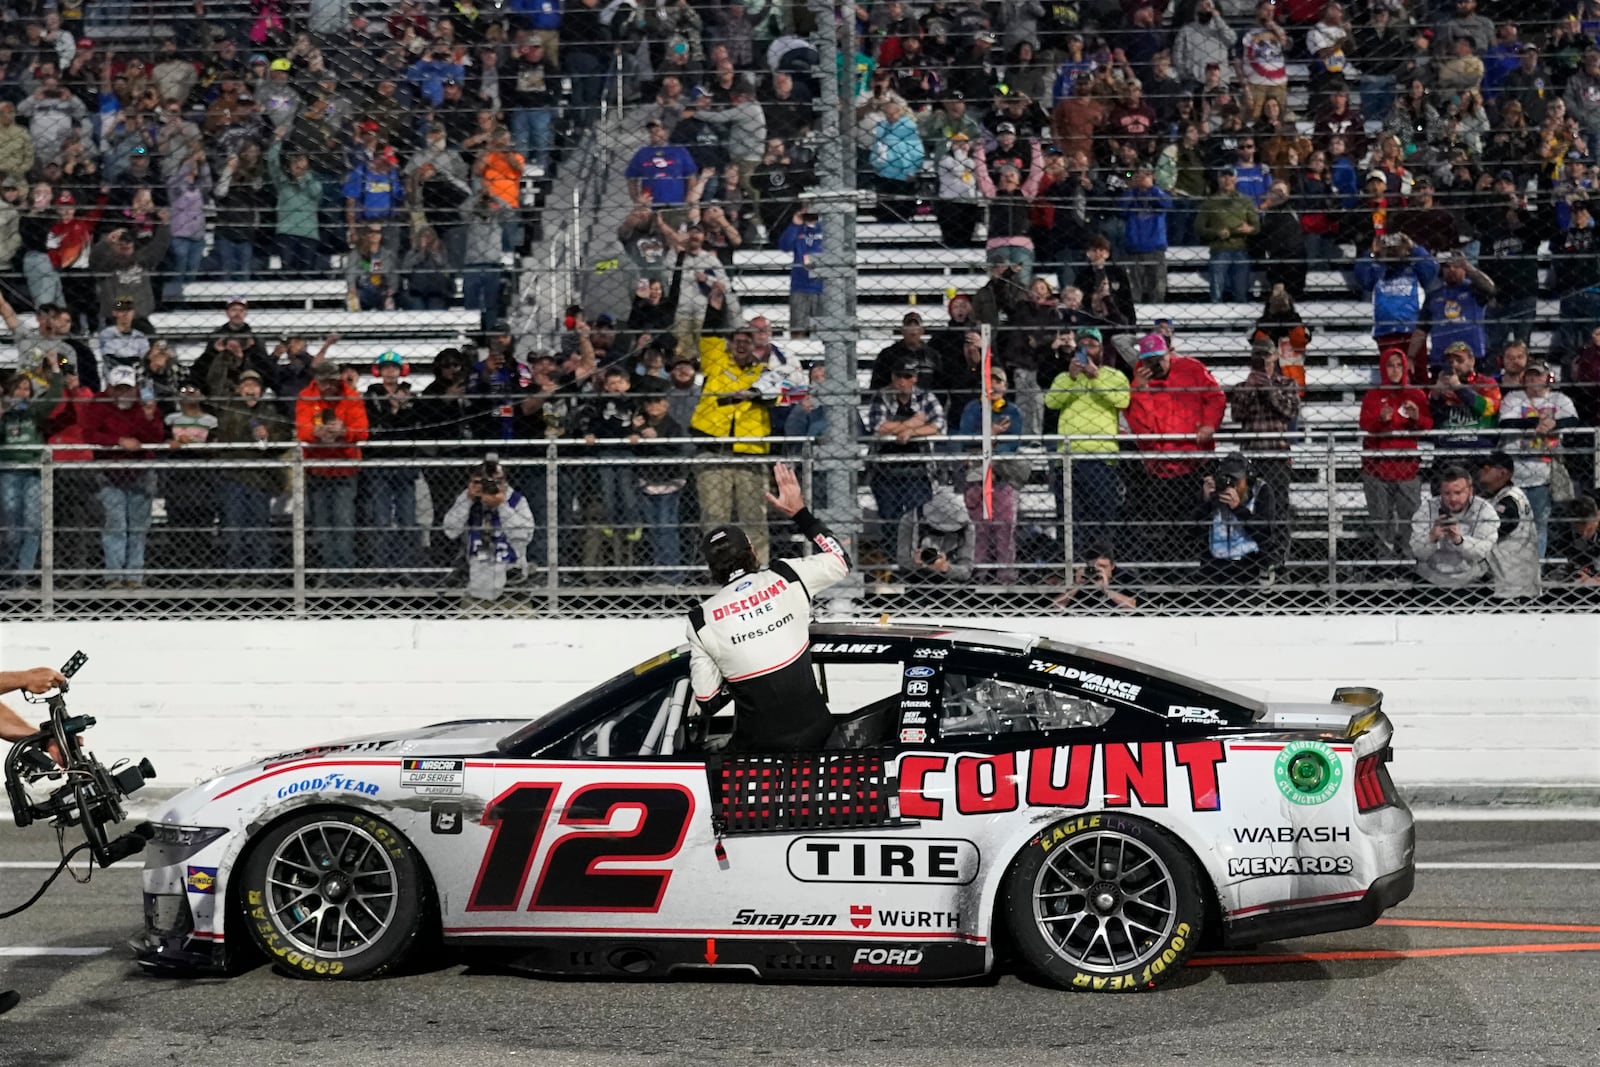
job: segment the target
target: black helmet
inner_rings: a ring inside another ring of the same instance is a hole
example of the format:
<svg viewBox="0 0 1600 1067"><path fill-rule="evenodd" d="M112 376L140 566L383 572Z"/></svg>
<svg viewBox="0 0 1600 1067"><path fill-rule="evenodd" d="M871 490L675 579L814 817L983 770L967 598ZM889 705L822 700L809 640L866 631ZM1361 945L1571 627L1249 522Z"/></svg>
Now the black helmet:
<svg viewBox="0 0 1600 1067"><path fill-rule="evenodd" d="M732 525L721 525L710 531L702 541L702 554L715 581L719 584L724 584L738 574L752 572L757 569L757 562L749 539L739 527Z"/></svg>

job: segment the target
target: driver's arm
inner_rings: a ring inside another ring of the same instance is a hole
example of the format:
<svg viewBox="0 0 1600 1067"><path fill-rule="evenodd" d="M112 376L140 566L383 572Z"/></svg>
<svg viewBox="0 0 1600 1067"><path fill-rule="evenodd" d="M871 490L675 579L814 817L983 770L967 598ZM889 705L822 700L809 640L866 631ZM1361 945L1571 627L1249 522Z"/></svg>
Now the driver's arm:
<svg viewBox="0 0 1600 1067"><path fill-rule="evenodd" d="M724 686L724 674L700 641L698 633L691 623L688 638L690 649L690 678L698 714L710 715L727 703L729 696Z"/></svg>

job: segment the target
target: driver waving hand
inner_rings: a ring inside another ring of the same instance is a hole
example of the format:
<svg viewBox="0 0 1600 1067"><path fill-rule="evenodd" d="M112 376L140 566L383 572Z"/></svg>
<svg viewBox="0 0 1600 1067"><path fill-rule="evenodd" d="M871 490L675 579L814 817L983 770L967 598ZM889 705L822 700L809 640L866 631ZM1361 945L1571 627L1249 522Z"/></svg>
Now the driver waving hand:
<svg viewBox="0 0 1600 1067"><path fill-rule="evenodd" d="M809 632L811 606L814 596L846 577L850 561L833 535L805 506L793 468L780 463L773 468L778 494L767 494L768 504L789 516L819 551L804 558L776 560L762 569L747 536L737 526L725 525L711 530L702 541L702 551L714 579L723 588L689 612L690 672L699 713L709 715L732 698L736 715L730 750L741 752L779 752L819 750L831 732L832 720L811 668Z"/></svg>

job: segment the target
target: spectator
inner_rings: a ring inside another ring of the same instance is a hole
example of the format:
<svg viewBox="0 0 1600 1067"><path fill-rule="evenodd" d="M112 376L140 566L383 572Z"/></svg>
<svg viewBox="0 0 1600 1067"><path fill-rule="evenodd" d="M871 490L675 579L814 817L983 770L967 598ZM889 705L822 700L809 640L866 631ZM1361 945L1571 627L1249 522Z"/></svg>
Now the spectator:
<svg viewBox="0 0 1600 1067"><path fill-rule="evenodd" d="M407 310L446 310L454 297L455 283L454 272L436 231L430 226L425 226L417 231L415 244L402 256L403 289L397 296L397 303Z"/></svg>
<svg viewBox="0 0 1600 1067"><path fill-rule="evenodd" d="M659 281L664 279L668 246L663 233L664 223L662 217L647 203L635 204L619 225L616 235L639 277Z"/></svg>
<svg viewBox="0 0 1600 1067"><path fill-rule="evenodd" d="M520 200L520 184L525 163L523 157L512 150L510 133L505 127L495 126L489 134L485 150L479 153L474 163L472 172L482 193L498 204L502 221L502 252L511 252L517 249L521 241L521 227L517 219Z"/></svg>
<svg viewBox="0 0 1600 1067"><path fill-rule="evenodd" d="M1499 371L1495 376L1500 383L1503 391L1518 388L1529 361L1528 347L1524 342L1514 340L1506 344L1495 361L1499 364Z"/></svg>
<svg viewBox="0 0 1600 1067"><path fill-rule="evenodd" d="M1410 545L1419 576L1434 592L1433 599L1447 598L1452 594L1458 599L1483 578L1488 569L1487 559L1495 546L1499 520L1491 503L1473 493L1473 478L1466 468L1452 464L1439 471L1438 493L1425 498L1412 520Z"/></svg>
<svg viewBox="0 0 1600 1067"><path fill-rule="evenodd" d="M704 319L710 293L714 285L722 291L726 315L736 319L740 312L739 298L733 291L729 273L717 255L706 247L704 226L693 222L682 232L668 229L664 231L671 248L672 263L669 287L669 302L675 303L676 311L673 327L680 351L693 351L698 347L700 326Z"/></svg>
<svg viewBox="0 0 1600 1067"><path fill-rule="evenodd" d="M78 366L79 361L69 339L57 329L60 309L55 305L46 303L36 305L35 322L32 326L24 322L4 296L0 294L0 319L11 332L18 359L18 369L37 373L35 386L42 390L47 383L51 369L63 366L67 360ZM93 391L93 383L98 384L101 379L92 357L79 366L84 386Z"/></svg>
<svg viewBox="0 0 1600 1067"><path fill-rule="evenodd" d="M679 427L685 428L685 435L701 396L701 383L694 356L688 353L676 353L668 363L668 376L665 394L668 402L668 418Z"/></svg>
<svg viewBox="0 0 1600 1067"><path fill-rule="evenodd" d="M442 527L447 540L463 540L467 559L466 604L493 603L504 594L513 566L526 573L526 554L534 532L534 519L528 503L520 492L510 486L496 455L492 453L470 474L467 486L454 501L444 517Z"/></svg>
<svg viewBox="0 0 1600 1067"><path fill-rule="evenodd" d="M1367 436L1362 443L1362 482L1368 517L1380 555L1403 559L1409 557L1410 523L1421 502L1416 433L1432 429L1433 423L1428 395L1408 382L1408 355L1399 348L1389 350L1379 358L1384 380L1363 396L1358 425Z"/></svg>
<svg viewBox="0 0 1600 1067"><path fill-rule="evenodd" d="M1563 433L1579 425L1578 413L1570 398L1552 388L1552 376L1545 362L1530 360L1521 376L1522 390L1504 394L1499 423L1503 430L1523 432L1506 440L1506 449L1515 459L1514 480L1528 501L1537 532L1537 549L1542 559L1548 546L1548 527L1552 501L1552 482L1556 480L1556 466L1565 462L1559 454ZM1560 473L1570 492L1571 482L1564 467ZM1511 383L1503 381L1503 387L1509 388Z"/></svg>
<svg viewBox="0 0 1600 1067"><path fill-rule="evenodd" d="M125 295L133 297L136 318L147 319L155 309L155 296L152 279L167 250L171 232L164 220L148 241L139 246L129 228L114 228L92 246L86 258L88 267L99 279L97 309L101 322L112 318L113 306L118 298ZM165 210L160 214L165 221Z"/></svg>
<svg viewBox="0 0 1600 1067"><path fill-rule="evenodd" d="M1591 329L1600 322L1600 239L1587 197L1574 197L1569 202L1571 218L1569 227L1551 239L1551 249L1555 276L1554 287L1560 296L1559 312L1560 322L1552 342L1557 352L1568 353L1578 349Z"/></svg>
<svg viewBox="0 0 1600 1067"><path fill-rule="evenodd" d="M47 365L42 368L48 375L46 388L36 391L34 377L20 370L6 375L0 404L0 519L11 535L4 558L4 570L18 573L5 580L31 586L33 578L23 579L20 572L32 572L38 563L42 522L42 478L39 466L44 460L49 418L63 393L65 381L60 365Z"/></svg>
<svg viewBox="0 0 1600 1067"><path fill-rule="evenodd" d="M1444 354L1454 343L1465 342L1477 361L1482 361L1487 354L1484 324L1486 308L1496 293L1495 283L1458 252L1451 255L1440 268L1440 285L1429 293L1425 304L1430 342L1429 377L1444 364Z"/></svg>
<svg viewBox="0 0 1600 1067"><path fill-rule="evenodd" d="M1456 254L1462 243L1461 229L1458 220L1460 212L1447 210L1435 201L1433 178L1424 173L1413 180L1410 204L1406 209L1396 212L1392 225L1385 232L1403 233L1417 245L1436 252L1441 258Z"/></svg>
<svg viewBox="0 0 1600 1067"><path fill-rule="evenodd" d="M793 338L809 338L812 320L820 313L823 282L810 269L823 251L823 236L818 214L803 207L792 216L778 241L780 250L791 254L789 310L789 336Z"/></svg>
<svg viewBox="0 0 1600 1067"><path fill-rule="evenodd" d="M989 396L974 398L962 409L958 433L966 438L983 434L983 407L991 406L992 467L986 491L983 464L978 461L968 461L964 500L976 534L974 564L993 569L992 581L1005 586L1016 583L1016 531L1018 494L1029 478L1030 464L1017 455L1026 421L1023 411L1005 397L1009 377L1001 366L990 369ZM989 506L989 516L984 515L986 494Z"/></svg>
<svg viewBox="0 0 1600 1067"><path fill-rule="evenodd" d="M1203 584L1234 585L1254 584L1271 585L1286 555L1287 541L1284 531L1284 506L1270 478L1259 477L1241 453L1231 453L1218 461L1213 472L1202 480L1200 505L1194 517L1205 538L1199 581Z"/></svg>
<svg viewBox="0 0 1600 1067"><path fill-rule="evenodd" d="M1424 350L1424 337L1419 331L1419 310L1425 302L1426 290L1438 276L1438 266L1424 247L1417 246L1401 233L1374 238L1368 255L1355 263L1355 275L1363 290L1373 293L1373 335L1379 353L1397 347L1406 350L1412 363L1412 379L1422 384L1430 380L1427 366L1420 358Z"/></svg>
<svg viewBox="0 0 1600 1067"><path fill-rule="evenodd" d="M1173 354L1160 334L1151 334L1141 339L1126 419L1130 431L1147 439L1138 441L1139 450L1148 456L1129 495L1144 536L1150 558L1161 562L1180 558L1185 535L1171 520L1186 499L1193 499L1196 462L1192 453L1210 451L1227 402L1216 380L1197 359Z"/></svg>
<svg viewBox="0 0 1600 1067"><path fill-rule="evenodd" d="M915 180L925 160L923 145L915 124L903 104L895 100L888 100L883 107L883 118L874 129L870 158L877 185L882 218L889 221L911 221L916 206L916 191Z"/></svg>
<svg viewBox="0 0 1600 1067"><path fill-rule="evenodd" d="M1265 308L1250 334L1250 341L1265 339L1277 349L1277 370L1296 382L1303 397L1306 383L1305 357L1313 332L1304 321L1295 305L1293 297L1280 285L1274 285L1268 295Z"/></svg>
<svg viewBox="0 0 1600 1067"><path fill-rule="evenodd" d="M1298 383L1281 372L1277 365L1278 350L1263 338L1252 343L1249 372L1244 380L1230 391L1231 414L1246 434L1256 435L1243 444L1246 450L1257 453L1276 453L1271 455L1257 455L1251 462L1254 474L1272 487L1275 505L1284 513L1288 511L1291 476L1290 445L1286 435L1298 422L1302 410Z"/></svg>
<svg viewBox="0 0 1600 1067"><path fill-rule="evenodd" d="M462 279L463 305L479 312L481 325L486 328L499 318L504 278L502 258L506 209L498 198L481 191L464 202L462 209L465 237Z"/></svg>
<svg viewBox="0 0 1600 1067"><path fill-rule="evenodd" d="M638 412L634 417L630 441L635 447L633 453L637 460L634 471L655 581L671 585L683 584L687 576L681 569L682 557L680 537L682 492L688 481L688 470L680 460L688 453L688 446L664 442L687 436L687 430L669 415L669 396L664 382L654 382L641 389Z"/></svg>
<svg viewBox="0 0 1600 1067"><path fill-rule="evenodd" d="M1206 81L1206 68L1215 64L1226 84L1231 79L1233 68L1232 53L1237 36L1217 10L1214 0L1201 0L1196 6L1194 19L1183 24L1178 30L1173 43L1172 63L1177 74L1188 86L1198 86Z"/></svg>
<svg viewBox="0 0 1600 1067"><path fill-rule="evenodd" d="M46 62L36 66L37 88L16 105L16 116L28 120L28 132L33 144L35 162L41 165L62 162L64 149L73 142L77 125L86 119L87 111L84 101L60 84L54 63Z"/></svg>
<svg viewBox="0 0 1600 1067"><path fill-rule="evenodd" d="M1554 80L1541 62L1538 45L1531 42L1524 42L1517 47L1517 66L1505 75L1498 88L1497 98L1503 106L1513 103L1536 124L1543 121L1547 95L1553 95Z"/></svg>
<svg viewBox="0 0 1600 1067"><path fill-rule="evenodd" d="M220 277L229 281L248 281L253 273L254 246L259 239L265 212L275 198L269 184L260 146L256 141L246 141L236 156L229 157L214 188L217 221L214 243Z"/></svg>
<svg viewBox="0 0 1600 1067"><path fill-rule="evenodd" d="M151 345L150 336L134 326L136 314L135 300L130 296L122 295L113 302L112 323L98 333L100 367L103 376L109 375L110 370L119 366L138 370Z"/></svg>
<svg viewBox="0 0 1600 1067"><path fill-rule="evenodd" d="M1531 508L1525 493L1513 483L1514 462L1504 451L1494 451L1481 461L1477 485L1499 520L1487 561L1493 584L1493 595L1500 600L1529 599L1538 597L1541 591L1540 553L1535 525L1531 521Z"/></svg>
<svg viewBox="0 0 1600 1067"><path fill-rule="evenodd" d="M398 352L391 350L380 353L372 371L377 380L364 393L370 442L386 446L374 451L374 458L394 465L362 467L361 478L370 513L374 552L384 565L397 569L399 584L411 584L421 556L417 530L416 469L407 462L416 456L415 448L405 443L421 437L421 416L409 382L403 379L410 369Z"/></svg>
<svg viewBox="0 0 1600 1067"><path fill-rule="evenodd" d="M976 531L962 500L950 487L941 484L931 489L931 495L896 518L896 564L908 582L945 584L969 582L973 574Z"/></svg>
<svg viewBox="0 0 1600 1067"><path fill-rule="evenodd" d="M1264 201L1272 180L1272 172L1270 167L1260 162L1257 153L1257 138L1248 135L1241 138L1230 168L1234 173L1236 190L1259 209Z"/></svg>
<svg viewBox="0 0 1600 1067"><path fill-rule="evenodd" d="M1251 120L1259 117L1266 99L1274 97L1287 112L1288 73L1285 58L1290 44L1288 34L1276 23L1276 6L1274 0L1262 0L1255 7L1256 24L1241 35L1240 44L1243 75L1247 86Z"/></svg>
<svg viewBox="0 0 1600 1067"><path fill-rule="evenodd" d="M22 182L33 168L35 157L33 143L27 128L17 125L15 105L9 101L0 101L0 176Z"/></svg>
<svg viewBox="0 0 1600 1067"><path fill-rule="evenodd" d="M318 269L320 265L319 209L323 194L323 182L311 171L308 157L302 152L291 152L286 168L283 164L283 136L275 134L266 156L269 177L276 191L276 209L274 217L275 241L283 271L291 276L302 275Z"/></svg>
<svg viewBox="0 0 1600 1067"><path fill-rule="evenodd" d="M1572 502L1565 528L1567 533L1559 553L1566 561L1560 572L1560 579L1575 586L1600 586L1600 509L1590 497L1580 496Z"/></svg>
<svg viewBox="0 0 1600 1067"><path fill-rule="evenodd" d="M1472 38L1467 36L1456 36L1453 41L1451 54L1436 65L1435 84L1439 92L1457 94L1476 91L1482 86L1485 70L1483 61L1478 54Z"/></svg>
<svg viewBox="0 0 1600 1067"><path fill-rule="evenodd" d="M1499 353L1512 338L1525 342L1529 340L1536 315L1539 286L1539 266L1537 248L1545 228L1526 207L1519 203L1514 181L1508 173L1495 178L1489 200L1471 218L1479 235L1482 259L1494 264L1499 281L1487 320L1485 342L1487 353ZM1553 273L1562 273L1558 266Z"/></svg>
<svg viewBox="0 0 1600 1067"><path fill-rule="evenodd" d="M777 245L790 220L800 209L798 198L802 191L815 183L815 175L791 156L785 142L769 136L761 162L750 175L750 186L757 199L757 213L770 245Z"/></svg>
<svg viewBox="0 0 1600 1067"><path fill-rule="evenodd" d="M668 143L669 131L660 120L652 117L645 122L648 142L634 153L625 171L631 198L635 204L648 202L668 212L667 222L674 223L687 199L689 181L698 171L693 158L683 146Z"/></svg>
<svg viewBox="0 0 1600 1067"><path fill-rule="evenodd" d="M1250 278L1249 258L1246 249L1250 237L1258 228L1259 218L1255 203L1236 190L1236 177L1233 169L1223 169L1217 174L1218 191L1201 204L1196 221L1196 235L1210 246L1209 271L1211 300L1218 304L1225 299L1238 302L1248 299Z"/></svg>
<svg viewBox="0 0 1600 1067"><path fill-rule="evenodd" d="M323 572L318 585L350 585L355 562L354 539L358 468L347 465L361 456L360 444L369 438L368 416L359 393L342 381L339 367L327 359L313 368L313 383L298 395L295 414L296 438L305 447L307 519Z"/></svg>
<svg viewBox="0 0 1600 1067"><path fill-rule="evenodd" d="M528 38L521 43L512 59L503 91L516 150L543 172L548 172L554 143L554 128L560 102L558 54L555 44L555 34L551 32L549 42L536 38ZM557 8L556 0L540 0L542 7Z"/></svg>
<svg viewBox="0 0 1600 1067"><path fill-rule="evenodd" d="M876 442L875 453L881 457L870 466L869 479L880 521L886 528L899 522L902 517L928 501L932 490L932 468L926 463L909 462L903 457L932 455L926 438L944 433L947 427L943 407L932 393L917 386L921 365L909 361L892 368L891 384L875 394L870 404L866 429Z"/></svg>
<svg viewBox="0 0 1600 1067"><path fill-rule="evenodd" d="M1153 167L1142 163L1136 170L1131 187L1120 196L1119 205L1124 221L1124 240L1127 250L1127 270L1135 304L1166 301L1167 281L1166 259L1168 250L1167 217L1173 206L1172 196L1155 185Z"/></svg>
<svg viewBox="0 0 1600 1067"><path fill-rule="evenodd" d="M903 315L899 339L879 352L873 362L869 388L880 391L890 385L893 371L907 363L917 367L918 387L931 389L939 366L938 352L927 342L922 316L914 311Z"/></svg>
<svg viewBox="0 0 1600 1067"><path fill-rule="evenodd" d="M1106 344L1126 341L1125 332L1133 327L1137 320L1131 282L1126 271L1119 265L1111 262L1111 243L1104 236L1096 235L1089 242L1086 252L1087 266L1077 271L1072 288L1082 292L1084 303L1082 310L1095 321L1104 325L1101 332ZM1118 348L1117 353L1126 359L1132 352L1131 345L1126 353Z"/></svg>
<svg viewBox="0 0 1600 1067"><path fill-rule="evenodd" d="M148 385L154 393L156 401L163 411L171 411L175 408L181 384L191 380L197 383L201 380L184 370L167 343L159 339L154 339L137 370L141 386Z"/></svg>
<svg viewBox="0 0 1600 1067"><path fill-rule="evenodd" d="M767 131L766 120L761 105L756 102L754 87L746 77L741 76L735 79L731 93L731 103L726 109L697 112L699 118L719 129L726 128L728 156L740 165L741 173L752 174L760 164L764 153Z"/></svg>
<svg viewBox="0 0 1600 1067"><path fill-rule="evenodd" d="M1053 601L1059 607L1077 606L1091 610L1102 606L1100 601L1117 610L1129 611L1137 609L1141 593L1129 574L1116 565L1116 557L1111 545L1092 546L1083 556L1084 562L1074 565L1071 584Z"/></svg>
<svg viewBox="0 0 1600 1067"><path fill-rule="evenodd" d="M1458 340L1446 350L1446 364L1433 384L1430 396L1430 410L1435 429L1450 432L1436 441L1436 453L1456 453L1449 462L1471 461L1463 453L1487 451L1493 445L1493 437L1488 433L1495 425L1501 399L1500 387L1491 379L1474 371L1475 359L1468 345Z"/></svg>
<svg viewBox="0 0 1600 1067"><path fill-rule="evenodd" d="M396 259L385 246L385 231L381 225L365 226L357 235L358 243L347 257L346 275L347 307L349 311L394 310L397 305L395 299L400 279ZM499 230L495 229L495 239L498 246Z"/></svg>
<svg viewBox="0 0 1600 1067"><path fill-rule="evenodd" d="M635 548L643 536L644 519L636 472L625 464L597 462L593 476L581 488L580 516L585 528L582 558L589 581L604 584L609 576L602 569L626 574L635 568ZM579 430L586 445L598 446L591 455L597 460L623 460L628 453L619 446L636 433L634 418L639 412L635 398L631 396L632 376L627 367L615 363L603 369L600 393L591 399L579 415Z"/></svg>
<svg viewBox="0 0 1600 1067"><path fill-rule="evenodd" d="M1268 192L1259 215L1259 229L1247 243L1255 265L1263 271L1265 287L1269 294L1276 289L1284 289L1293 299L1304 296L1307 271L1307 246L1301 218L1290 205L1291 197L1288 185L1282 181L1275 181Z"/></svg>
<svg viewBox="0 0 1600 1067"><path fill-rule="evenodd" d="M1055 377L1043 399L1046 409L1060 412L1055 432L1066 438L1057 448L1072 455L1069 464L1072 480L1072 543L1080 548L1113 543L1121 515L1124 488L1117 463L1119 419L1131 400L1128 378L1106 359L1099 329L1085 328L1077 331L1073 348L1067 368ZM1055 496L1058 525L1065 517L1063 476L1052 463L1051 485Z"/></svg>
<svg viewBox="0 0 1600 1067"><path fill-rule="evenodd" d="M229 300L225 308L225 322L213 332L202 355L195 361L193 373L197 380L210 383L214 380L213 363L220 360L227 366L226 388L210 395L226 396L231 394L242 370L248 367L255 369L265 381L278 381L279 369L275 361L279 351L267 354L247 320L249 311L248 302L240 295ZM279 392L286 396L296 395L299 390L288 391L280 388ZM304 352L304 342L301 338L299 352ZM302 387L310 381L308 372Z"/></svg>
<svg viewBox="0 0 1600 1067"><path fill-rule="evenodd" d="M704 379L700 398L690 424L691 432L716 440L707 442L707 452L737 456L766 455L771 447L762 439L771 435L770 413L756 385L766 371L754 352L752 333L746 329L735 329L727 341L720 334L728 322L720 288L713 288L699 345L699 362ZM701 521L707 533L721 525L736 523L749 537L758 562L767 559L768 551L764 471L756 465L723 462L696 467L696 482Z"/></svg>
<svg viewBox="0 0 1600 1067"><path fill-rule="evenodd" d="M106 588L141 588L144 583L145 555L154 491L154 471L148 468L111 467L98 470L102 484L98 494L104 517L102 544ZM159 444L165 439L165 428L153 397L139 398L135 370L121 366L107 373L107 390L80 409L83 442L97 448L97 459L139 461L152 458L145 446Z"/></svg>
<svg viewBox="0 0 1600 1067"><path fill-rule="evenodd" d="M289 425L264 397L264 380L258 371L248 368L240 372L232 400L221 404L215 439L220 443L240 446L216 456L221 469L219 473L220 530L223 544L222 566L229 574L228 584L238 586L261 582L274 564L271 537L271 498L283 490L283 471L256 467L225 467L227 461L252 462L271 458L266 449L284 442L289 438ZM209 390L212 396L224 395L214 387Z"/></svg>
<svg viewBox="0 0 1600 1067"><path fill-rule="evenodd" d="M953 249L972 245L973 232L980 218L982 201L978 181L980 165L972 150L972 145L966 133L956 132L939 141L944 150L937 155L938 200L935 205L935 213L939 224L942 244Z"/></svg>
<svg viewBox="0 0 1600 1067"><path fill-rule="evenodd" d="M167 510L165 555L174 567L210 568L216 565L213 541L217 499L217 479L210 453L194 456L194 463L158 471L158 486ZM174 451L192 445L204 445L213 440L218 426L218 418L202 406L203 398L201 384L192 378L184 376L176 384L176 402L165 416L167 446Z"/></svg>
<svg viewBox="0 0 1600 1067"><path fill-rule="evenodd" d="M392 147L384 146L369 159L358 162L345 178L342 190L347 241L363 255L376 250L361 234L378 231L386 260L397 260L400 243L400 227L406 210L404 187L397 169L398 155ZM392 291L395 287L392 279L385 286Z"/></svg>

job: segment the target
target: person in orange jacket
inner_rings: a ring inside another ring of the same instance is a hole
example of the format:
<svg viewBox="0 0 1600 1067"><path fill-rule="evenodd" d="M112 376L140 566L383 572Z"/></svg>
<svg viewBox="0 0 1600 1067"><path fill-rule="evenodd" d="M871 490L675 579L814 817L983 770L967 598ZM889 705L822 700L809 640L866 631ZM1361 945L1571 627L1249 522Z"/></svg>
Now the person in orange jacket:
<svg viewBox="0 0 1600 1067"><path fill-rule="evenodd" d="M1358 426L1369 436L1364 439L1361 477L1373 533L1380 554L1404 560L1409 558L1410 522L1420 503L1419 461L1415 433L1434 427L1427 392L1409 383L1408 350L1391 346L1381 357L1382 382L1363 395Z"/></svg>
<svg viewBox="0 0 1600 1067"><path fill-rule="evenodd" d="M1135 474L1129 489L1130 510L1141 527L1151 560L1171 561L1186 557L1190 539L1182 524L1199 489L1197 472L1204 459L1194 454L1212 452L1214 435L1226 411L1226 397L1219 384L1199 360L1172 353L1163 334L1153 332L1141 338L1126 418L1129 429L1136 435L1162 435L1165 439L1138 441L1139 450L1148 456L1142 464L1130 467Z"/></svg>
<svg viewBox="0 0 1600 1067"><path fill-rule="evenodd" d="M360 444L370 436L366 408L359 393L341 380L340 367L329 359L316 366L313 382L298 395L295 417L297 439L305 446L307 518L324 569L333 571L328 584L347 585L355 562L354 545L358 467L337 462L360 460Z"/></svg>

